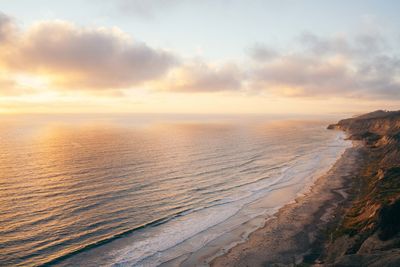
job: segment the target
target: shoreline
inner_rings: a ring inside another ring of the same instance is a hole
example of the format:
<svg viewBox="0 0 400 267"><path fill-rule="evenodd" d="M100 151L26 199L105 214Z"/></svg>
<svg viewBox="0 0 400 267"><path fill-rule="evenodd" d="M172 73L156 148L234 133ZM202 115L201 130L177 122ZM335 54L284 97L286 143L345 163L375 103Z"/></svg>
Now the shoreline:
<svg viewBox="0 0 400 267"><path fill-rule="evenodd" d="M265 219L264 226L254 231L242 242L237 244L230 248L223 254L216 255L206 261L211 266L264 266L272 264L296 264L309 261L313 263L322 251L324 245L329 238L325 231L340 219L343 208L338 209L339 205L344 208L350 204L350 193L353 175L363 166L364 159L363 154L363 146L360 142L352 141L352 147L347 148L326 173L315 180L307 192L298 197L294 201L283 206L271 217Z"/></svg>

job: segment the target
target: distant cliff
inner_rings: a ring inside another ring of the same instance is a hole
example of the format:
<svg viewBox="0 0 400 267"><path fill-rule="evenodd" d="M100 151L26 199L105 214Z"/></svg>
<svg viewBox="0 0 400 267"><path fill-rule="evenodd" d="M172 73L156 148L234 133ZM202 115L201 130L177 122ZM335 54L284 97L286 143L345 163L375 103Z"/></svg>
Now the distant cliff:
<svg viewBox="0 0 400 267"><path fill-rule="evenodd" d="M339 225L331 231L331 239L321 260L327 265L338 266L400 266L400 111L391 112L379 110L365 115L339 121L337 124L329 125L327 129L336 129L345 131L351 140L359 140L364 144L365 154L365 165L360 173L355 177L352 194L354 198L350 207L345 210L343 218Z"/></svg>
<svg viewBox="0 0 400 267"><path fill-rule="evenodd" d="M394 134L399 132L400 126L400 111L385 111L379 110L367 114L352 118L346 119L340 121L336 124L329 125L327 129L338 129L346 131L354 135L358 135L363 134L367 132L376 134L381 135L389 135Z"/></svg>

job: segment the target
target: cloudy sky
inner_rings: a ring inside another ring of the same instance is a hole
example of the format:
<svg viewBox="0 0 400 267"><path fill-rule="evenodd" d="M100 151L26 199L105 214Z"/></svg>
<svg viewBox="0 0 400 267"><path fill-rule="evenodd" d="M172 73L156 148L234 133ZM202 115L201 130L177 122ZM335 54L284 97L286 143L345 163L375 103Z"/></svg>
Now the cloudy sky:
<svg viewBox="0 0 400 267"><path fill-rule="evenodd" d="M95 112L182 113L355 113L378 109L400 109L400 2L393 0L382 1L376 0L331 1L321 0L113 0L106 1L82 0L57 1L50 0L0 0L0 113L64 113Z"/></svg>

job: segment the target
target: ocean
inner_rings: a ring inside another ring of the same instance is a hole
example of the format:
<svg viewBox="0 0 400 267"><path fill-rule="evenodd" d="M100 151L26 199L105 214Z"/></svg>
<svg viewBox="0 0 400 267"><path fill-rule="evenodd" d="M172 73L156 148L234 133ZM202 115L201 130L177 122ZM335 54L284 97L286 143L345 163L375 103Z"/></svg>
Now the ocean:
<svg viewBox="0 0 400 267"><path fill-rule="evenodd" d="M283 206L309 190L313 182L327 171L350 144L341 132L325 130L330 121L313 119L307 121L258 116L168 116L146 115L83 115L31 116L2 116L0 127L0 266L35 266L44 265L69 266L180 266L207 265L209 259L242 241Z"/></svg>

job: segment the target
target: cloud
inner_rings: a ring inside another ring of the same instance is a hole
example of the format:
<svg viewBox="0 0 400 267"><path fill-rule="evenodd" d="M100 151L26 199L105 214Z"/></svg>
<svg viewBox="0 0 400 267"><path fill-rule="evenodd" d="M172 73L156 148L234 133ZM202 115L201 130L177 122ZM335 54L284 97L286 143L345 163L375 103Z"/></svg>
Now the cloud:
<svg viewBox="0 0 400 267"><path fill-rule="evenodd" d="M254 60L263 62L264 61L273 59L278 56L278 52L273 49L262 44L255 44L255 45L251 47L248 51L249 56Z"/></svg>
<svg viewBox="0 0 400 267"><path fill-rule="evenodd" d="M295 39L290 50L282 51L266 45L256 44L248 51L250 60L241 64L230 63L212 64L206 61L182 59L173 53L160 49L153 48L144 43L133 40L130 36L116 28L87 28L63 21L43 21L21 30L12 18L0 12L0 72L4 74L0 78L1 94L19 94L22 87L18 80L12 80L19 75L30 77L37 77L40 85L45 84L48 90L77 90L108 93L119 93L115 91L140 87L153 88L157 90L193 93L250 90L255 92L266 91L272 94L290 97L326 97L400 99L400 58L395 50L391 50L384 38L377 33L356 35L350 38L344 35L338 35L331 37L323 37L305 32ZM141 3L147 6L144 1L130 1L130 3ZM158 0L150 2L158 6Z"/></svg>
<svg viewBox="0 0 400 267"><path fill-rule="evenodd" d="M189 63L176 69L169 74L165 81L162 82L162 87L167 90L179 92L209 92L232 91L236 91L241 89L244 77L240 69L234 63L217 66L209 64L202 61L197 60L197 61Z"/></svg>
<svg viewBox="0 0 400 267"><path fill-rule="evenodd" d="M75 89L114 89L130 87L146 81L159 78L177 63L178 59L171 53L161 50L152 48L143 43L133 41L128 35L115 28L87 28L79 27L73 24L61 21L47 21L38 23L18 35L12 40L8 40L6 47L0 55L0 59L7 68L19 72L33 73L50 77L53 85L57 87ZM1 26L0 30L9 28L7 22L5 27Z"/></svg>
<svg viewBox="0 0 400 267"><path fill-rule="evenodd" d="M351 57L353 59L362 57L363 58L371 56L390 50L383 37L378 33L370 33L358 34L350 38L349 38L344 35L338 35L330 37L323 37L307 32L302 34L297 38L302 52L322 56L341 54L339 55Z"/></svg>
<svg viewBox="0 0 400 267"><path fill-rule="evenodd" d="M400 58L392 56L384 55L374 56L371 60L364 62L359 63L357 70L357 77L363 86L365 93L373 96L391 99L400 99Z"/></svg>
<svg viewBox="0 0 400 267"><path fill-rule="evenodd" d="M329 95L341 94L345 93L350 95L358 85L351 79L351 72L341 60L323 61L314 58L298 56L284 56L277 59L272 62L263 65L256 68L253 73L253 86L257 88L262 88L277 94L288 96Z"/></svg>
<svg viewBox="0 0 400 267"><path fill-rule="evenodd" d="M2 45L8 41L14 33L16 29L15 30L15 25L12 18L1 12L0 13L0 45Z"/></svg>
<svg viewBox="0 0 400 267"><path fill-rule="evenodd" d="M395 53L391 53L384 40L378 35L359 35L351 39L341 36L325 38L308 33L300 36L295 49L287 53L281 52L271 57L262 57L263 47L258 47L256 51L261 51L261 56L252 57L254 64L251 71L250 83L253 90L265 90L278 95L297 97L312 97L319 96L361 98L400 99L400 59ZM268 48L264 50L268 52Z"/></svg>

